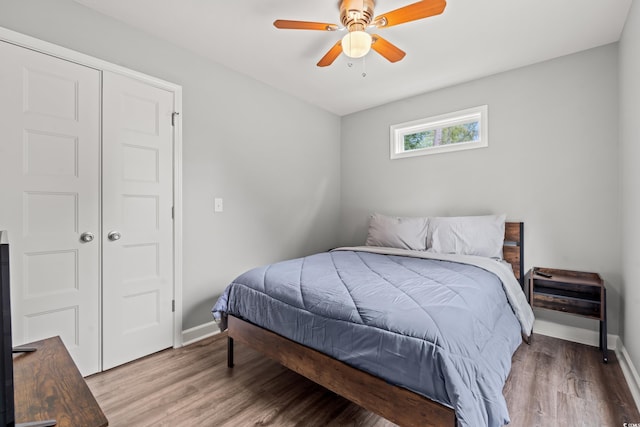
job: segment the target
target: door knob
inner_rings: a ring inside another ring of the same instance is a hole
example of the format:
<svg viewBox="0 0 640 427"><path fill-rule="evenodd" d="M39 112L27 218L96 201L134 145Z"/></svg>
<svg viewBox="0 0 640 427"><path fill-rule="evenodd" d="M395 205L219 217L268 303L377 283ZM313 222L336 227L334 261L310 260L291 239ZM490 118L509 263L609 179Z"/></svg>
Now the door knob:
<svg viewBox="0 0 640 427"><path fill-rule="evenodd" d="M90 242L95 239L93 238L95 237L93 233L89 232L85 232L81 234L80 239L81 241L86 243Z"/></svg>
<svg viewBox="0 0 640 427"><path fill-rule="evenodd" d="M120 232L116 231L112 231L108 233L108 239L111 241L116 241L120 239L122 237Z"/></svg>

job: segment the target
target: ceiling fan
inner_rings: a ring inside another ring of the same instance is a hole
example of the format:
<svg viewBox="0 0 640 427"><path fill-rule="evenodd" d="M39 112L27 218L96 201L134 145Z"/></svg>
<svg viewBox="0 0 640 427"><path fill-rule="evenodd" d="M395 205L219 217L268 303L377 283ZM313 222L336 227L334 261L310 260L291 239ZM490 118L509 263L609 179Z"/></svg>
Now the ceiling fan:
<svg viewBox="0 0 640 427"><path fill-rule="evenodd" d="M404 58L406 53L377 34L369 34L366 30L371 27L385 28L441 14L446 6L446 0L423 0L394 10L378 16L374 18L375 0L341 0L339 6L340 18L343 28L336 24L315 22L284 20L274 20L274 26L279 29L297 29L302 30L335 31L347 29L348 33L331 48L316 65L320 67L330 66L343 51L348 57L357 58L364 56L372 49L391 62L396 62Z"/></svg>

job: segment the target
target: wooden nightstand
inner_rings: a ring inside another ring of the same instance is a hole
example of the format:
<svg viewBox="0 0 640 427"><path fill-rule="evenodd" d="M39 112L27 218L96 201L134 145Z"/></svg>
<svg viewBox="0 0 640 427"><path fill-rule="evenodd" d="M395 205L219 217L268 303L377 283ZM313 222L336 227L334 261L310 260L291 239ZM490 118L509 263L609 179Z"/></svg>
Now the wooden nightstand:
<svg viewBox="0 0 640 427"><path fill-rule="evenodd" d="M533 267L527 274L525 280L526 292L529 302L532 307L554 310L599 320L600 324L600 334L599 347L602 352L604 364L608 362L607 347L607 340L606 289L603 281L598 273L594 273L557 269Z"/></svg>

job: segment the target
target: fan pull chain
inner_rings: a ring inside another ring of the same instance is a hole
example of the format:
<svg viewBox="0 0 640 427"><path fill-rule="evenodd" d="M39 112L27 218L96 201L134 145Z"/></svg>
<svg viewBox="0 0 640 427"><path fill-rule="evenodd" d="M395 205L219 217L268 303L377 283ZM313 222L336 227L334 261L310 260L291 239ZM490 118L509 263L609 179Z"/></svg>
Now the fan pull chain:
<svg viewBox="0 0 640 427"><path fill-rule="evenodd" d="M367 76L366 69L366 60L364 56L362 59L362 71L361 75L363 78ZM349 68L353 68L353 62L348 62L347 65Z"/></svg>

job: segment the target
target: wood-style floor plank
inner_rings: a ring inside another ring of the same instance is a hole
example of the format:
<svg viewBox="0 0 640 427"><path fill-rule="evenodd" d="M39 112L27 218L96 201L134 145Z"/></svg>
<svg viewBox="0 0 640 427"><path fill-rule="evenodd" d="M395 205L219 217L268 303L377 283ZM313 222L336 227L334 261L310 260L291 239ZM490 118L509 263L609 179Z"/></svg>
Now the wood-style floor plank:
<svg viewBox="0 0 640 427"><path fill-rule="evenodd" d="M180 349L167 350L87 378L87 382L113 427L158 426L226 426L230 427L249 426L353 426L390 427L394 425L271 361L240 343L236 343L235 368L229 370L226 365L226 334L221 334ZM536 334L531 345L522 344L514 356L512 370L504 389L511 418L511 426L519 427L576 426L622 426L624 422L640 423L640 416L625 381L615 355L611 352L608 364L602 364L599 349Z"/></svg>

